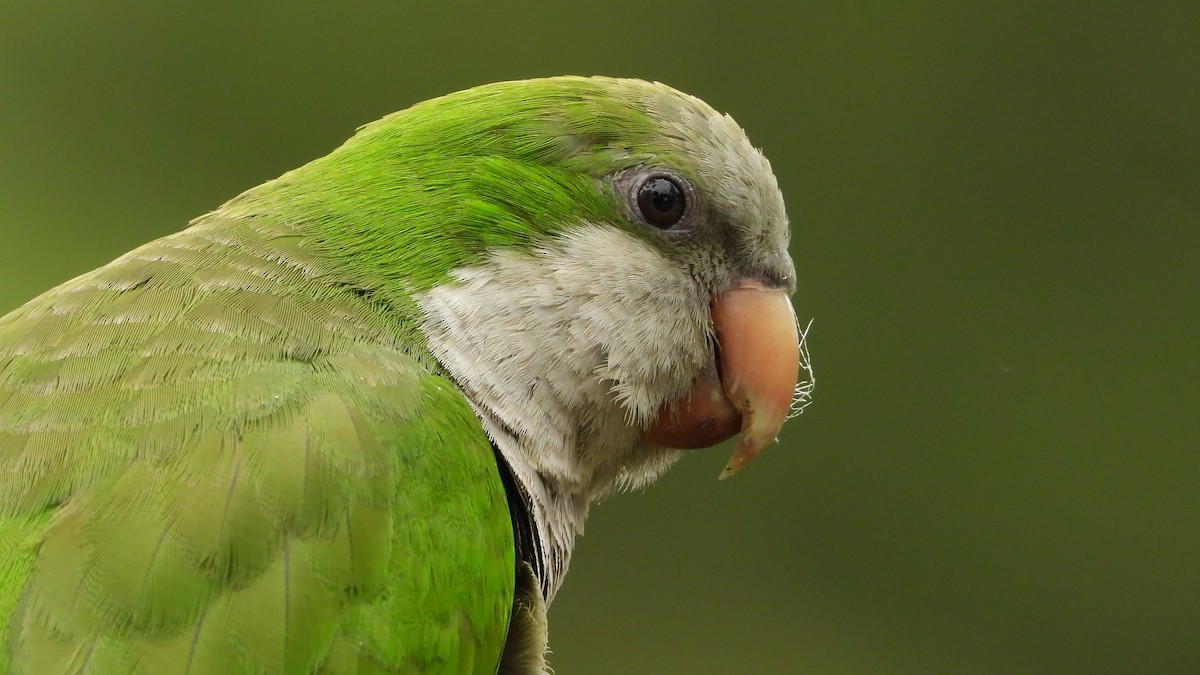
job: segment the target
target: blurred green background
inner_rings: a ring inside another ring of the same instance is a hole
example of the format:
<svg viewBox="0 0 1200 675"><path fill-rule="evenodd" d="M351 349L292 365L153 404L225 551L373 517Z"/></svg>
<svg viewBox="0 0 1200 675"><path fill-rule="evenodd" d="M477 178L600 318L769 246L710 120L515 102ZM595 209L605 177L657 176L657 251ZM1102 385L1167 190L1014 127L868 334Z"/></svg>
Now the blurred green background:
<svg viewBox="0 0 1200 675"><path fill-rule="evenodd" d="M618 496L596 508L550 620L558 673L1200 673L1200 4L1179 3L721 2L454 4L379 2L335 3L112 3L6 0L0 4L0 311L169 231L243 190L330 150L361 124L429 97L488 81L564 73L636 76L668 82L732 113L773 161L793 219L799 315L816 317L810 340L818 381L815 403L755 465L732 481L715 482L727 450L697 453L644 493Z"/></svg>

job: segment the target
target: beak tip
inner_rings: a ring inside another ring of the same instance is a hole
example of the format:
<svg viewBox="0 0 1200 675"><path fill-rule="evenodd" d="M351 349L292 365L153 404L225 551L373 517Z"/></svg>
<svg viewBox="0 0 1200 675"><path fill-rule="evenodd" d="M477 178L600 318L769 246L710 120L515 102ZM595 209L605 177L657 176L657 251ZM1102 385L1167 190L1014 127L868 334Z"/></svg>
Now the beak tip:
<svg viewBox="0 0 1200 675"><path fill-rule="evenodd" d="M726 465L718 477L719 480L724 480L743 470L761 451L763 445L755 442L743 434L736 446L734 451L727 461Z"/></svg>

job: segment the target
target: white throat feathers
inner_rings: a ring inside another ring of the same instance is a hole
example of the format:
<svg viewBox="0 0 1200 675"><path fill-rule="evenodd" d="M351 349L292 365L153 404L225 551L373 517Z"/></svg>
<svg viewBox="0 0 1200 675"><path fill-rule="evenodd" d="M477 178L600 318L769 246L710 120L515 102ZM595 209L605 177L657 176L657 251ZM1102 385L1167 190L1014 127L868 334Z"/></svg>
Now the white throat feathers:
<svg viewBox="0 0 1200 675"><path fill-rule="evenodd" d="M641 486L653 480L680 456L680 451L650 448L640 442L643 427L653 418L662 402L683 395L710 355L713 343L708 294L687 271L671 264L649 244L612 226L587 223L568 229L547 244L528 252L496 251L482 264L453 271L452 280L418 297L430 350L462 389L527 497L540 542L542 585L547 602L552 601L566 571L576 535L582 533L590 503L622 487Z"/></svg>

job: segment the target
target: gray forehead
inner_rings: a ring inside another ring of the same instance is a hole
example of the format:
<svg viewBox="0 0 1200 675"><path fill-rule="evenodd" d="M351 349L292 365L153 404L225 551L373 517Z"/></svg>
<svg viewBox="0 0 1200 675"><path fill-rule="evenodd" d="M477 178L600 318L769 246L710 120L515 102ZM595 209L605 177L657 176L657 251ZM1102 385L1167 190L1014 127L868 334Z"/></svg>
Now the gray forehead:
<svg viewBox="0 0 1200 675"><path fill-rule="evenodd" d="M700 99L663 87L647 100L647 109L663 129L668 142L676 144L678 154L686 158L695 173L699 188L715 213L737 231L737 256L773 276L794 277L792 263L787 253L790 231L783 198L768 160L750 141L742 128L728 115L718 113Z"/></svg>

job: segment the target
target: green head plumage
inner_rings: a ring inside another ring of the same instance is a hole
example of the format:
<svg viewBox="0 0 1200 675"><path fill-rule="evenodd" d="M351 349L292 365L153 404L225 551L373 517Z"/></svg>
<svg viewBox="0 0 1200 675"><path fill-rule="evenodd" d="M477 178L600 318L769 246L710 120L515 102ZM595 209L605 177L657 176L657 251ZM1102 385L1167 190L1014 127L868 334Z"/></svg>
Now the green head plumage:
<svg viewBox="0 0 1200 675"><path fill-rule="evenodd" d="M659 238L635 218L621 192L624 174L639 167L677 170L694 185L711 218L749 226L734 250L766 259L786 248L787 220L769 164L753 149L732 119L719 115L703 102L657 83L609 78L561 77L490 84L427 101L368 124L335 152L246 193L223 207L220 213L240 217L264 216L281 219L312 239L311 245L345 261L365 285L403 284L401 295L429 288L454 269L476 263L496 248L530 249L566 227L583 222L610 223L655 242ZM792 283L790 259L776 254L758 272ZM720 266L708 256L715 286L722 282ZM710 236L699 243L714 244Z"/></svg>

